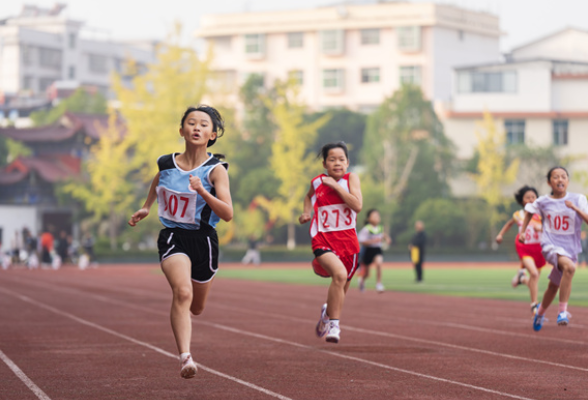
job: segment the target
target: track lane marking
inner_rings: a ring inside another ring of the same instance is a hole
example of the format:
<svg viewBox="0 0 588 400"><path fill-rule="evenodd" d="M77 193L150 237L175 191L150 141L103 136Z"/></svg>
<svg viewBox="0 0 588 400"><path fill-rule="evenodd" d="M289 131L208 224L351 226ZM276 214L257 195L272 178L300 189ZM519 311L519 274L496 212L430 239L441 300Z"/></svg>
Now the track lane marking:
<svg viewBox="0 0 588 400"><path fill-rule="evenodd" d="M172 353L143 341L131 337L102 326L69 313L39 302L31 298L1 287L0 291L10 295L30 304L62 316L73 320L79 323L96 329L131 342L138 345L148 348L158 353L177 360L178 356ZM282 400L294 400L290 398L256 385L252 383L248 382L197 363L198 368L213 374L240 384L275 398ZM38 397L43 400L52 400L47 397L44 398Z"/></svg>
<svg viewBox="0 0 588 400"><path fill-rule="evenodd" d="M521 400L533 400L533 399L494 390L457 381L452 380L421 373L392 366L365 359L318 348L311 346L283 339L276 338L261 334L206 321L192 322L195 323L210 326L222 330L246 336L254 337L260 339L288 345L307 350L319 352L340 358L346 359L418 377L459 386L505 397ZM52 307L37 303L37 305L49 310L76 320L87 325L98 327L106 332L135 341L135 339L131 338L77 317L71 314L55 309ZM84 294L103 301L126 306L139 310L160 315L168 315L168 313L153 310L145 307L139 306L119 300L113 300L100 295L90 294ZM30 300L23 300L36 304L34 300L26 298ZM176 356L163 350L159 349L164 352L176 358ZM155 346L145 343L150 348L155 348ZM27 297L14 293L18 297ZM70 292L78 290L69 288Z"/></svg>
<svg viewBox="0 0 588 400"><path fill-rule="evenodd" d="M41 389L20 369L5 353L0 350L0 358L17 377L33 392L38 399L43 400L51 400L51 398Z"/></svg>

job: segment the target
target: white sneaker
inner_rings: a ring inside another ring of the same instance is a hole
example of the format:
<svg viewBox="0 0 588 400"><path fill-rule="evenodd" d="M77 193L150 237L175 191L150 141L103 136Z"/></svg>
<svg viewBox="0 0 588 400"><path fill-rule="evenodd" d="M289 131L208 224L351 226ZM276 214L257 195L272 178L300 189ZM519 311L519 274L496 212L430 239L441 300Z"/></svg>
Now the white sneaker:
<svg viewBox="0 0 588 400"><path fill-rule="evenodd" d="M513 278L511 282L513 288L515 288L523 283L523 281L526 276L525 271L524 269L520 269L517 273Z"/></svg>
<svg viewBox="0 0 588 400"><path fill-rule="evenodd" d="M334 321L329 321L328 327L328 331L326 337L326 341L330 343L338 343L340 339L340 328L338 324Z"/></svg>
<svg viewBox="0 0 588 400"><path fill-rule="evenodd" d="M325 303L322 307L321 311L320 318L316 326L315 332L317 336L317 337L322 338L326 333L328 328L328 324L329 320L326 314L327 308L327 303Z"/></svg>
<svg viewBox="0 0 588 400"><path fill-rule="evenodd" d="M364 292L365 290L365 282L363 278L359 278L358 287L360 292Z"/></svg>
<svg viewBox="0 0 588 400"><path fill-rule="evenodd" d="M385 291L385 288L383 284L382 283L378 283L377 282L376 287L377 292L382 293Z"/></svg>
<svg viewBox="0 0 588 400"><path fill-rule="evenodd" d="M181 368L180 374L182 378L187 379L193 378L196 374L197 372L197 368L196 364L193 360L191 355L188 355L184 360L180 362Z"/></svg>

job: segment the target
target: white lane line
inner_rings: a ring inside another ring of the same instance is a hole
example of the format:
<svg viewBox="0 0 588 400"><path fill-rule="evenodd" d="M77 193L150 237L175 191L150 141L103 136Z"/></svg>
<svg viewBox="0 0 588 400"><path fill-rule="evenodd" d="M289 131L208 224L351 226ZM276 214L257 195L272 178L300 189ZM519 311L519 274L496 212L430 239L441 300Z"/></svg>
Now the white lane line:
<svg viewBox="0 0 588 400"><path fill-rule="evenodd" d="M447 383L467 388L511 398L523 400L532 400L532 399L494 390L465 383L437 377L387 365L369 360L317 348L288 340L276 338L215 323L206 321L198 321L197 323L234 333L274 342L288 345L312 351L318 351L333 356L358 362L390 370L440 382ZM167 313L157 311L144 307L135 305L118 300L114 300L98 295L88 294L92 297L115 304L123 305L140 310L161 315L167 315ZM38 304L40 306L47 307L52 311L67 316L76 320L85 321L81 323L88 324L88 321L82 320L70 314L57 310L52 307ZM115 335L127 338L125 335L119 334L106 328L99 328ZM100 326L89 322L93 326L98 327ZM151 349L154 346L147 344ZM19 297L25 297L27 296L17 295ZM69 290L77 291L74 288ZM31 302L33 300L24 300Z"/></svg>
<svg viewBox="0 0 588 400"><path fill-rule="evenodd" d="M150 344L112 330L58 309L38 302L28 297L0 287L0 291L13 296L23 301L59 315L66 317L84 325L88 326L147 348L159 353L177 360L178 356L165 350ZM235 382L275 398L282 400L292 400L292 399L251 383L213 369L198 363L199 368L210 373ZM47 396L42 400L51 400Z"/></svg>
<svg viewBox="0 0 588 400"><path fill-rule="evenodd" d="M500 353L487 350L463 346L442 342L379 331L356 327L349 325L345 325L345 329L362 333L414 342L466 351L483 354L515 360L541 364L584 372L588 372L588 368L584 368L571 365L513 355L504 353ZM316 321L301 318L265 312L256 311L246 308L211 303L209 306L230 310L241 313L246 313L265 317L269 316L273 318L289 321L294 321L312 325ZM116 300L100 295L82 292L76 289L60 287L59 292L68 291L75 294L93 297L101 301L125 306L131 308L150 313L167 316L169 313L162 312L125 302L121 300ZM38 283L37 285L52 290L58 290L52 286ZM206 323L203 321L197 321L201 323ZM526 337L525 335L519 334L521 336Z"/></svg>
<svg viewBox="0 0 588 400"><path fill-rule="evenodd" d="M12 371L40 400L51 400L51 398L30 379L10 358L4 353L0 349L0 358Z"/></svg>

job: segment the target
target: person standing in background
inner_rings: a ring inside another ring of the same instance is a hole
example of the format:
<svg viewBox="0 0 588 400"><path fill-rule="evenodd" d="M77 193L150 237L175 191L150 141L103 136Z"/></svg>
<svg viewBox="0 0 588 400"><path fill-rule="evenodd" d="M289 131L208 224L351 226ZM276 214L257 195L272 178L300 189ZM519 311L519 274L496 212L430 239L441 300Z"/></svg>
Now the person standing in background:
<svg viewBox="0 0 588 400"><path fill-rule="evenodd" d="M416 274L416 282L421 283L423 279L423 269L422 269L424 260L426 241L427 240L425 230L424 232L425 227L423 221L416 221L415 226L416 232L411 241L409 245L409 248L411 256L411 261L413 262Z"/></svg>
<svg viewBox="0 0 588 400"><path fill-rule="evenodd" d="M581 235L581 245L582 251L578 256L579 258L578 265L584 267L584 269L587 265L588 257L588 236L586 231L582 230Z"/></svg>

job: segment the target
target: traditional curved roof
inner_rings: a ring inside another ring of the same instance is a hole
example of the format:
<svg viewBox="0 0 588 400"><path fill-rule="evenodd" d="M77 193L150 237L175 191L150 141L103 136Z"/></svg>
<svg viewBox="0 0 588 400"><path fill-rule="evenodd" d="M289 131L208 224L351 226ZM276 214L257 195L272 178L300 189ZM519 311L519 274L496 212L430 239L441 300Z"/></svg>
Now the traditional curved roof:
<svg viewBox="0 0 588 400"><path fill-rule="evenodd" d="M32 157L19 157L0 171L0 185L9 185L14 184L26 178L31 172L35 172L45 181L52 183L66 179L80 174L81 170L81 159L68 155L60 154L58 155L48 155Z"/></svg>

